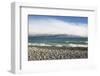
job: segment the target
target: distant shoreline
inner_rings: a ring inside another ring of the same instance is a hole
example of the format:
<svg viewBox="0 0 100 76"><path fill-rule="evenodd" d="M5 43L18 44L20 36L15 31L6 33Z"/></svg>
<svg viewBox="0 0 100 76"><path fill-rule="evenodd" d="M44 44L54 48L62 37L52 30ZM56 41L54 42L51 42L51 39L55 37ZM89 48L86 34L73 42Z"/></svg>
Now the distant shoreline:
<svg viewBox="0 0 100 76"><path fill-rule="evenodd" d="M88 47L71 47L61 46L63 47L55 46L41 46L37 45L39 46L35 45L28 45L28 59L29 61L36 60L50 60L65 59L77 59L88 58Z"/></svg>

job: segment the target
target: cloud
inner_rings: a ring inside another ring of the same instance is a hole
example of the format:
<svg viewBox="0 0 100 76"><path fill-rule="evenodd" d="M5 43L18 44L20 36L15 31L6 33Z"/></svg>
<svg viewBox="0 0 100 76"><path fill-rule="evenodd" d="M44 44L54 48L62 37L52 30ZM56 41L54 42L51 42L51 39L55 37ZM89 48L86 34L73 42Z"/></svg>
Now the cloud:
<svg viewBox="0 0 100 76"><path fill-rule="evenodd" d="M51 18L47 19L43 19L31 20L29 22L29 35L44 34L61 34L74 35L78 36L87 37L88 33L87 34L88 30L87 24L80 24L82 23L78 24L74 23L70 23L55 19L49 19Z"/></svg>

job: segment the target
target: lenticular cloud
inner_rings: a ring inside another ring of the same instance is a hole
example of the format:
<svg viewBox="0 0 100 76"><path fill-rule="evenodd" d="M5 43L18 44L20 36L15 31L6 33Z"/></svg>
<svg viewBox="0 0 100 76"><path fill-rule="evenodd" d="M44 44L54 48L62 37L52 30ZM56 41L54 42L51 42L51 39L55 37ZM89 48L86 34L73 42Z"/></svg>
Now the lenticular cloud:
<svg viewBox="0 0 100 76"><path fill-rule="evenodd" d="M88 29L87 24L77 23L78 24L75 23L67 22L55 19L42 19L38 20L33 20L29 21L29 36L41 34L41 35L44 34L61 34L70 35L74 35L83 37L87 37L87 33Z"/></svg>

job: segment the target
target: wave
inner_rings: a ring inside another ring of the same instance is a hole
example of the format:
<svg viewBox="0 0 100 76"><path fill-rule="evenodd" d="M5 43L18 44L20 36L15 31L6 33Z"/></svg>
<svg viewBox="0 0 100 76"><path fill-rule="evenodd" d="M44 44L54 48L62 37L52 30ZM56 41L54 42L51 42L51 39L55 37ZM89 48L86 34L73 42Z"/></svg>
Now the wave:
<svg viewBox="0 0 100 76"><path fill-rule="evenodd" d="M78 44L69 44L69 46L74 47L88 47L88 45Z"/></svg>
<svg viewBox="0 0 100 76"><path fill-rule="evenodd" d="M28 45L33 46L50 46L63 47L63 46L70 47L88 47L88 44L72 44L74 43L66 44L52 44L40 43L28 43Z"/></svg>
<svg viewBox="0 0 100 76"><path fill-rule="evenodd" d="M67 43L88 43L88 41L64 41Z"/></svg>
<svg viewBox="0 0 100 76"><path fill-rule="evenodd" d="M28 45L39 46L53 46L48 44L43 43L28 43Z"/></svg>

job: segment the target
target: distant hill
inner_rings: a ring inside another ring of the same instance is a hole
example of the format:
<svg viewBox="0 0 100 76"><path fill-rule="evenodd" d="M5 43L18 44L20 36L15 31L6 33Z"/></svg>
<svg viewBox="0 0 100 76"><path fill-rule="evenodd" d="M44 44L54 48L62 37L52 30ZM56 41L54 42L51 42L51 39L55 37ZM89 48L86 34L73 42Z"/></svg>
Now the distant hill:
<svg viewBox="0 0 100 76"><path fill-rule="evenodd" d="M74 37L78 38L82 37L83 38L87 38L85 37L73 35L63 34L39 34L30 36L28 37L33 37L31 36L35 37L60 37L73 38L73 37L76 38Z"/></svg>

